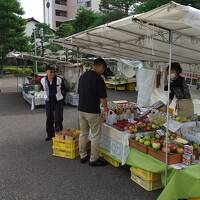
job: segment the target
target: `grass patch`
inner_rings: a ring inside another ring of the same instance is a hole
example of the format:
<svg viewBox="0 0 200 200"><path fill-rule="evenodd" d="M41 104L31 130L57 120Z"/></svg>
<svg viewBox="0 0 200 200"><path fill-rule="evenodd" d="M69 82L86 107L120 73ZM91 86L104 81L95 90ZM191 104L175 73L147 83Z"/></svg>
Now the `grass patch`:
<svg viewBox="0 0 200 200"><path fill-rule="evenodd" d="M3 71L3 75L6 74L4 75L10 74L19 76L20 75L31 75L32 72L33 74L32 68L28 67L24 67L10 66L4 66L2 70Z"/></svg>

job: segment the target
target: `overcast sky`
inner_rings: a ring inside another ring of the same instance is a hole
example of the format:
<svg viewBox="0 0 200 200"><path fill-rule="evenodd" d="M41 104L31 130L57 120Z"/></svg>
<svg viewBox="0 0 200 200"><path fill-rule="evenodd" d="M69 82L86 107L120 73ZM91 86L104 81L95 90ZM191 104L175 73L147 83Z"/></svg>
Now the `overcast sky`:
<svg viewBox="0 0 200 200"><path fill-rule="evenodd" d="M20 1L25 12L24 18L28 18L33 17L37 20L41 22L43 22L43 0L18 0Z"/></svg>

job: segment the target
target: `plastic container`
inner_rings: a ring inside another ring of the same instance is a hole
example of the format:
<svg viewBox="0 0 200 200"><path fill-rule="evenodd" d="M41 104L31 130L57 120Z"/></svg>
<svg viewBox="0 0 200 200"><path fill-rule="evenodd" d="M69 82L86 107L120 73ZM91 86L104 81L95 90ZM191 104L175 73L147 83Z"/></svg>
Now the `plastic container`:
<svg viewBox="0 0 200 200"><path fill-rule="evenodd" d="M76 140L64 140L53 138L53 146L59 148L63 148L69 150L76 150L74 149L78 148L78 142L77 138Z"/></svg>
<svg viewBox="0 0 200 200"><path fill-rule="evenodd" d="M138 184L139 185L143 188L148 191L151 191L163 188L161 180L155 181L146 181L141 178L140 177L135 175L136 174L131 173L131 180Z"/></svg>
<svg viewBox="0 0 200 200"><path fill-rule="evenodd" d="M127 90L126 89L125 85L119 85L121 86L116 86L116 90L121 91Z"/></svg>
<svg viewBox="0 0 200 200"><path fill-rule="evenodd" d="M126 89L129 91L135 91L136 85L135 83L129 83L128 85L127 83Z"/></svg>
<svg viewBox="0 0 200 200"><path fill-rule="evenodd" d="M74 158L78 157L79 153L79 150L78 149L71 151L72 150L68 151L64 151L60 150L63 148L59 149L60 148L54 148L53 146L53 155L59 157L61 157L71 159L76 159Z"/></svg>
<svg viewBox="0 0 200 200"><path fill-rule="evenodd" d="M115 167L119 167L120 165L120 161L118 161L118 160L113 158L113 155L111 158L111 155L109 153L102 149L100 149L100 154L99 152L100 157L104 158L108 163Z"/></svg>
<svg viewBox="0 0 200 200"><path fill-rule="evenodd" d="M140 168L134 167L132 167L130 168L131 172L132 173L146 181L156 181L161 180L161 174L159 173L153 173L149 171L144 170Z"/></svg>

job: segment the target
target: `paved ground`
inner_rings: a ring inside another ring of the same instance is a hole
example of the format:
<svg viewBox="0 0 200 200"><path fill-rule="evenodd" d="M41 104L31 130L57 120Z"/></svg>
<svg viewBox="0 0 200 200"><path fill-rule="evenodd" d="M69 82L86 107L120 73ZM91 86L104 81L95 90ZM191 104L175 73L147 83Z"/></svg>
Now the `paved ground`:
<svg viewBox="0 0 200 200"><path fill-rule="evenodd" d="M130 181L130 172L128 167L115 168L111 166L107 166L103 168L90 168L87 164L83 165L79 164L79 159L71 160L53 157L51 149L51 143L44 142L45 134L45 115L43 107L31 112L30 107L22 98L19 94L13 93L7 94L0 94L0 182L0 200L122 200L154 200L159 195L160 191L151 192L147 192L135 184ZM64 127L75 127L77 124L77 113L75 108L69 107L65 107L64 116ZM126 98L134 100L134 95L129 93L123 93L109 92L109 96L119 99Z"/></svg>
<svg viewBox="0 0 200 200"><path fill-rule="evenodd" d="M0 90L3 92L17 92L17 78L0 78Z"/></svg>

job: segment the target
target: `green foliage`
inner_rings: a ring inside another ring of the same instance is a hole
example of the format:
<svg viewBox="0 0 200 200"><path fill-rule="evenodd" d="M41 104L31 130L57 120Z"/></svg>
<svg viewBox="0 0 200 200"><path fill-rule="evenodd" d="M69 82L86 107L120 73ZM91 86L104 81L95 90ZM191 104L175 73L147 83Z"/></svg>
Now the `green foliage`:
<svg viewBox="0 0 200 200"><path fill-rule="evenodd" d="M25 20L21 17L24 13L22 8L20 4L17 0L0 0L0 57L1 65L2 65L4 61L6 56L9 52L14 50L19 51L26 51L30 50L28 44L28 38L24 36L25 24Z"/></svg>
<svg viewBox="0 0 200 200"><path fill-rule="evenodd" d="M93 10L88 10L84 8L80 8L80 9L77 15L73 24L74 24L74 27L76 32L80 32L88 29L89 28L94 27L94 24L97 19L98 21L100 16L99 14L92 11Z"/></svg>
<svg viewBox="0 0 200 200"><path fill-rule="evenodd" d="M66 23L61 24L61 26L59 28L57 32L57 35L62 38L65 37L67 37L75 33L75 29L72 24L73 23L64 22Z"/></svg>
<svg viewBox="0 0 200 200"><path fill-rule="evenodd" d="M124 15L128 16L128 14L133 5L137 2L139 1L135 0L101 0L100 5L100 9L101 11L106 13L112 11L121 11L119 12L126 14Z"/></svg>
<svg viewBox="0 0 200 200"><path fill-rule="evenodd" d="M168 3L172 1L170 0L144 0L142 4L136 7L135 12L138 13L146 12L163 5ZM176 2L181 4L184 5L189 5L193 7L199 8L200 10L200 1L198 0L176 0Z"/></svg>
<svg viewBox="0 0 200 200"><path fill-rule="evenodd" d="M37 66L38 72L46 72L46 65L39 65Z"/></svg>
<svg viewBox="0 0 200 200"><path fill-rule="evenodd" d="M3 72L4 71L10 74L17 75L31 75L32 71L33 70L29 67L24 67L10 66L4 66L3 68Z"/></svg>
<svg viewBox="0 0 200 200"><path fill-rule="evenodd" d="M52 46L54 47L55 45L51 45L49 42L50 39L54 39L56 35L55 33L47 24L43 23L37 23L35 27L35 32L37 44L37 55L43 57L46 49L51 49ZM31 38L32 50L34 53L35 45L34 32L33 32Z"/></svg>

